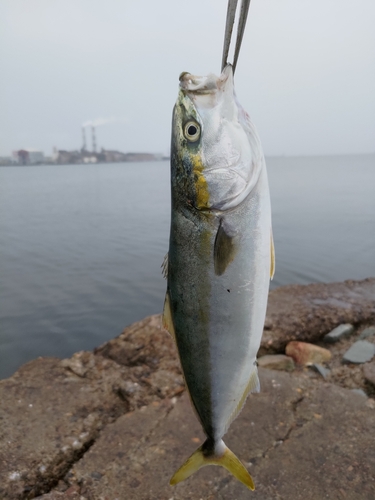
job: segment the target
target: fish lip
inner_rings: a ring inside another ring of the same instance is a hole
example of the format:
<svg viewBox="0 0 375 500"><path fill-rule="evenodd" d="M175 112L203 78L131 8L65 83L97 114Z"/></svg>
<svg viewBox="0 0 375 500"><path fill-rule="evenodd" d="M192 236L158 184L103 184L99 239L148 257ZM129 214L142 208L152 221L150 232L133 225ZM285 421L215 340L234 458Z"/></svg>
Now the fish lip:
<svg viewBox="0 0 375 500"><path fill-rule="evenodd" d="M232 76L233 74L233 65L229 63L227 63L225 67L224 67L220 76L220 78L223 78L223 75L225 75L227 79L231 73Z"/></svg>
<svg viewBox="0 0 375 500"><path fill-rule="evenodd" d="M233 67L231 64L227 64L224 68L220 76L216 76L215 74L211 73L205 76L194 75L188 72L182 72L179 77L180 87L185 94L213 94L220 90L225 90L226 85L229 80L233 81Z"/></svg>

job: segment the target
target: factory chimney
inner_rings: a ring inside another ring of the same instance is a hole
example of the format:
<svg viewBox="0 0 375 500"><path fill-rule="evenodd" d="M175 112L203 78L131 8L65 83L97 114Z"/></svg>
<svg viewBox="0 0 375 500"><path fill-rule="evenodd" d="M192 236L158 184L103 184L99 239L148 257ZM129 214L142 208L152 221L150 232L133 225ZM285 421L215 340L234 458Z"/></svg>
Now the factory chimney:
<svg viewBox="0 0 375 500"><path fill-rule="evenodd" d="M81 151L83 152L87 150L86 137L85 131L85 127L82 127L82 146Z"/></svg>
<svg viewBox="0 0 375 500"><path fill-rule="evenodd" d="M92 124L92 150L95 154L96 152L96 139L95 128Z"/></svg>

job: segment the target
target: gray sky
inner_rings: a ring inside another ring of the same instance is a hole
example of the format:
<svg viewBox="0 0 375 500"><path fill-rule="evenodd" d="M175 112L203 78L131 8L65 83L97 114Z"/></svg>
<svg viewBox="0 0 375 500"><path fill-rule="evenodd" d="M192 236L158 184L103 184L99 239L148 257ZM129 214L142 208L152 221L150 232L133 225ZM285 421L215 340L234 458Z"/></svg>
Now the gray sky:
<svg viewBox="0 0 375 500"><path fill-rule="evenodd" d="M0 0L0 155L9 155L12 149L37 148L50 155L53 146L63 149L81 148L81 124L87 120L111 117L111 122L97 128L98 146L123 151L147 151L168 153L169 149L171 113L177 95L179 74L183 71L199 74L218 73L220 68L227 0L55 0ZM375 152L375 0L252 0L248 22L235 78L237 95L258 128L266 155L322 154Z"/></svg>

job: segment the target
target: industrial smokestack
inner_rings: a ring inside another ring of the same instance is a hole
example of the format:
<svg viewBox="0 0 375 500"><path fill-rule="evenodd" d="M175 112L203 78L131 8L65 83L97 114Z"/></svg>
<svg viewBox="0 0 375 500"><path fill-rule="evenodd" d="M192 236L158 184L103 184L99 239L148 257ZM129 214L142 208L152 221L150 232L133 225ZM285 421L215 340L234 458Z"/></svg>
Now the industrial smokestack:
<svg viewBox="0 0 375 500"><path fill-rule="evenodd" d="M92 126L92 150L95 154L96 152L96 139L95 128L96 127Z"/></svg>
<svg viewBox="0 0 375 500"><path fill-rule="evenodd" d="M81 150L84 151L86 151L87 147L86 140L85 127L82 127L82 146Z"/></svg>

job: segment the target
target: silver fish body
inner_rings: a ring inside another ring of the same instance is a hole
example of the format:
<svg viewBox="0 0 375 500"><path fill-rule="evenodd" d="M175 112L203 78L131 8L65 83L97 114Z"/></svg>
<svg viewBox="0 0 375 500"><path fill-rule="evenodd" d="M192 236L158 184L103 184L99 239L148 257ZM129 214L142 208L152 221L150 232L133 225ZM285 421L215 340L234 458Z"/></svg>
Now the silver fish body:
<svg viewBox="0 0 375 500"><path fill-rule="evenodd" d="M164 314L164 325L175 337L186 384L194 407L208 440L188 460L171 480L173 484L186 478L198 468L211 463L224 466L249 487L253 487L252 480L247 477L243 466L224 444L222 438L232 421L241 409L249 392L259 390L256 363L265 317L270 276L273 272L273 253L270 200L265 162L258 136L247 114L238 103L234 93L232 68L228 64L221 76L195 77L187 73L180 76L180 91L174 111L172 130L171 169L172 204L167 293Z"/></svg>

